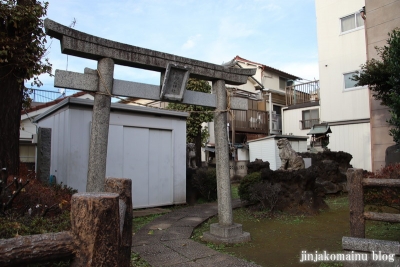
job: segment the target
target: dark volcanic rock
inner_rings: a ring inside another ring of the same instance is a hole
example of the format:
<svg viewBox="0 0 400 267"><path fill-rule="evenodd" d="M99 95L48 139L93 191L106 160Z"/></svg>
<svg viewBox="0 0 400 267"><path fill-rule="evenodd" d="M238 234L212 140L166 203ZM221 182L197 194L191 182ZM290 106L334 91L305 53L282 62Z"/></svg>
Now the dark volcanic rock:
<svg viewBox="0 0 400 267"><path fill-rule="evenodd" d="M340 172L345 173L346 173L348 168L352 168L352 166L350 163L352 156L351 154L341 151L337 152L329 151L323 151L325 152L313 153L308 152L298 153L298 154L304 158L311 158L312 164L312 165L316 165L321 162L323 161L330 160L335 162L339 164L338 165Z"/></svg>
<svg viewBox="0 0 400 267"><path fill-rule="evenodd" d="M324 190L316 184L316 180L317 176L315 171L311 166L310 168L294 171L272 171L264 168L261 172L261 178L263 181L267 181L272 184L280 184L280 188L279 197L275 209L297 214L315 214L319 212L319 210L328 208L323 199L325 195Z"/></svg>
<svg viewBox="0 0 400 267"><path fill-rule="evenodd" d="M259 172L264 169L270 170L270 163L267 161L264 162L262 159L257 159L253 162L249 162L247 165L247 169L248 169L247 173L250 174L255 172Z"/></svg>

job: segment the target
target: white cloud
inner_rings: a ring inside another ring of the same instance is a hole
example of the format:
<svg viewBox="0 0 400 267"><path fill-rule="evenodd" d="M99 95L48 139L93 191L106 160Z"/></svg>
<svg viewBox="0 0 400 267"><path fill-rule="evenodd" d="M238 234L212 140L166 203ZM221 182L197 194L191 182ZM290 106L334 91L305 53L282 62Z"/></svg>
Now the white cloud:
<svg viewBox="0 0 400 267"><path fill-rule="evenodd" d="M290 74L297 76L310 81L317 80L319 79L319 70L318 61L314 61L310 62L294 62L286 64L283 64L279 69Z"/></svg>
<svg viewBox="0 0 400 267"><path fill-rule="evenodd" d="M201 34L198 34L194 36L190 36L187 41L183 44L182 48L185 49L189 49L193 48L200 39L201 38Z"/></svg>

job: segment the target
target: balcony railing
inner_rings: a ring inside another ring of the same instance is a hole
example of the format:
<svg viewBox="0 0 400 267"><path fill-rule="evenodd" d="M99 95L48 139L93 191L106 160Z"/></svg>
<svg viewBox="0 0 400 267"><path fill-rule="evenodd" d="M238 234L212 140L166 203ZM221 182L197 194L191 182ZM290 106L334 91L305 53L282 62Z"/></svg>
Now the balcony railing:
<svg viewBox="0 0 400 267"><path fill-rule="evenodd" d="M319 123L319 119L313 119L309 120L300 120L300 127L302 130L307 129L311 129L314 124L318 124Z"/></svg>
<svg viewBox="0 0 400 267"><path fill-rule="evenodd" d="M65 96L65 95L59 92L46 90L36 89L30 89L29 96L32 100L33 102L37 102L44 103L52 101L61 97Z"/></svg>
<svg viewBox="0 0 400 267"><path fill-rule="evenodd" d="M252 133L260 133L267 134L269 129L268 128L268 112L264 111L254 110L249 110L245 111L241 110L234 110L234 123L235 131L247 132ZM231 117L228 112L229 116L228 121L231 122Z"/></svg>
<svg viewBox="0 0 400 267"><path fill-rule="evenodd" d="M286 87L286 105L289 106L302 103L313 102L319 101L320 97L319 90L319 81L314 81L312 82L311 82L300 84L290 86Z"/></svg>

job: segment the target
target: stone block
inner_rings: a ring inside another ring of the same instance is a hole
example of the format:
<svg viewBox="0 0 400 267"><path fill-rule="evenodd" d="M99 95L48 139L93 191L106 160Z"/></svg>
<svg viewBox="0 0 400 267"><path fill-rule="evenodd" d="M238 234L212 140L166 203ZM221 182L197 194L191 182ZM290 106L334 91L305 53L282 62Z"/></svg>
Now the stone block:
<svg viewBox="0 0 400 267"><path fill-rule="evenodd" d="M37 171L38 179L43 182L48 182L50 174L51 152L51 133L52 129L50 128L39 128L38 131L38 137L37 160Z"/></svg>
<svg viewBox="0 0 400 267"><path fill-rule="evenodd" d="M219 223L215 223L210 226L210 233L217 236L224 237L228 237L240 235L242 234L242 225L234 223L233 225L226 226L218 224Z"/></svg>
<svg viewBox="0 0 400 267"><path fill-rule="evenodd" d="M203 234L203 240L206 241L218 244L221 243L225 243L230 244L247 242L251 240L250 233L242 231L242 225L235 223L227 226L216 223L210 226L210 231Z"/></svg>
<svg viewBox="0 0 400 267"><path fill-rule="evenodd" d="M344 264L345 267L351 267L355 266L360 267L376 267L397 266L400 262L400 243L395 241L391 241L370 239L349 237L342 237L342 248L348 253L366 253L368 261L345 261Z"/></svg>

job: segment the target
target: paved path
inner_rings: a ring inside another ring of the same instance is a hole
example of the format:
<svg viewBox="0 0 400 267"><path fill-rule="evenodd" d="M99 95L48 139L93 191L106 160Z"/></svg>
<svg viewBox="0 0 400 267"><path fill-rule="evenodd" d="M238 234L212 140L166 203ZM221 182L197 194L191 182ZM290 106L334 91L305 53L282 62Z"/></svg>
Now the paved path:
<svg viewBox="0 0 400 267"><path fill-rule="evenodd" d="M207 203L183 208L166 214L157 218L142 228L137 233L133 235L133 242L132 251L139 254L139 256L153 266L199 267L204 266L208 267L241 266L258 267L259 265L218 252L190 239L193 229L204 221L218 213L217 203ZM233 200L232 207L238 207L241 205L240 200Z"/></svg>

